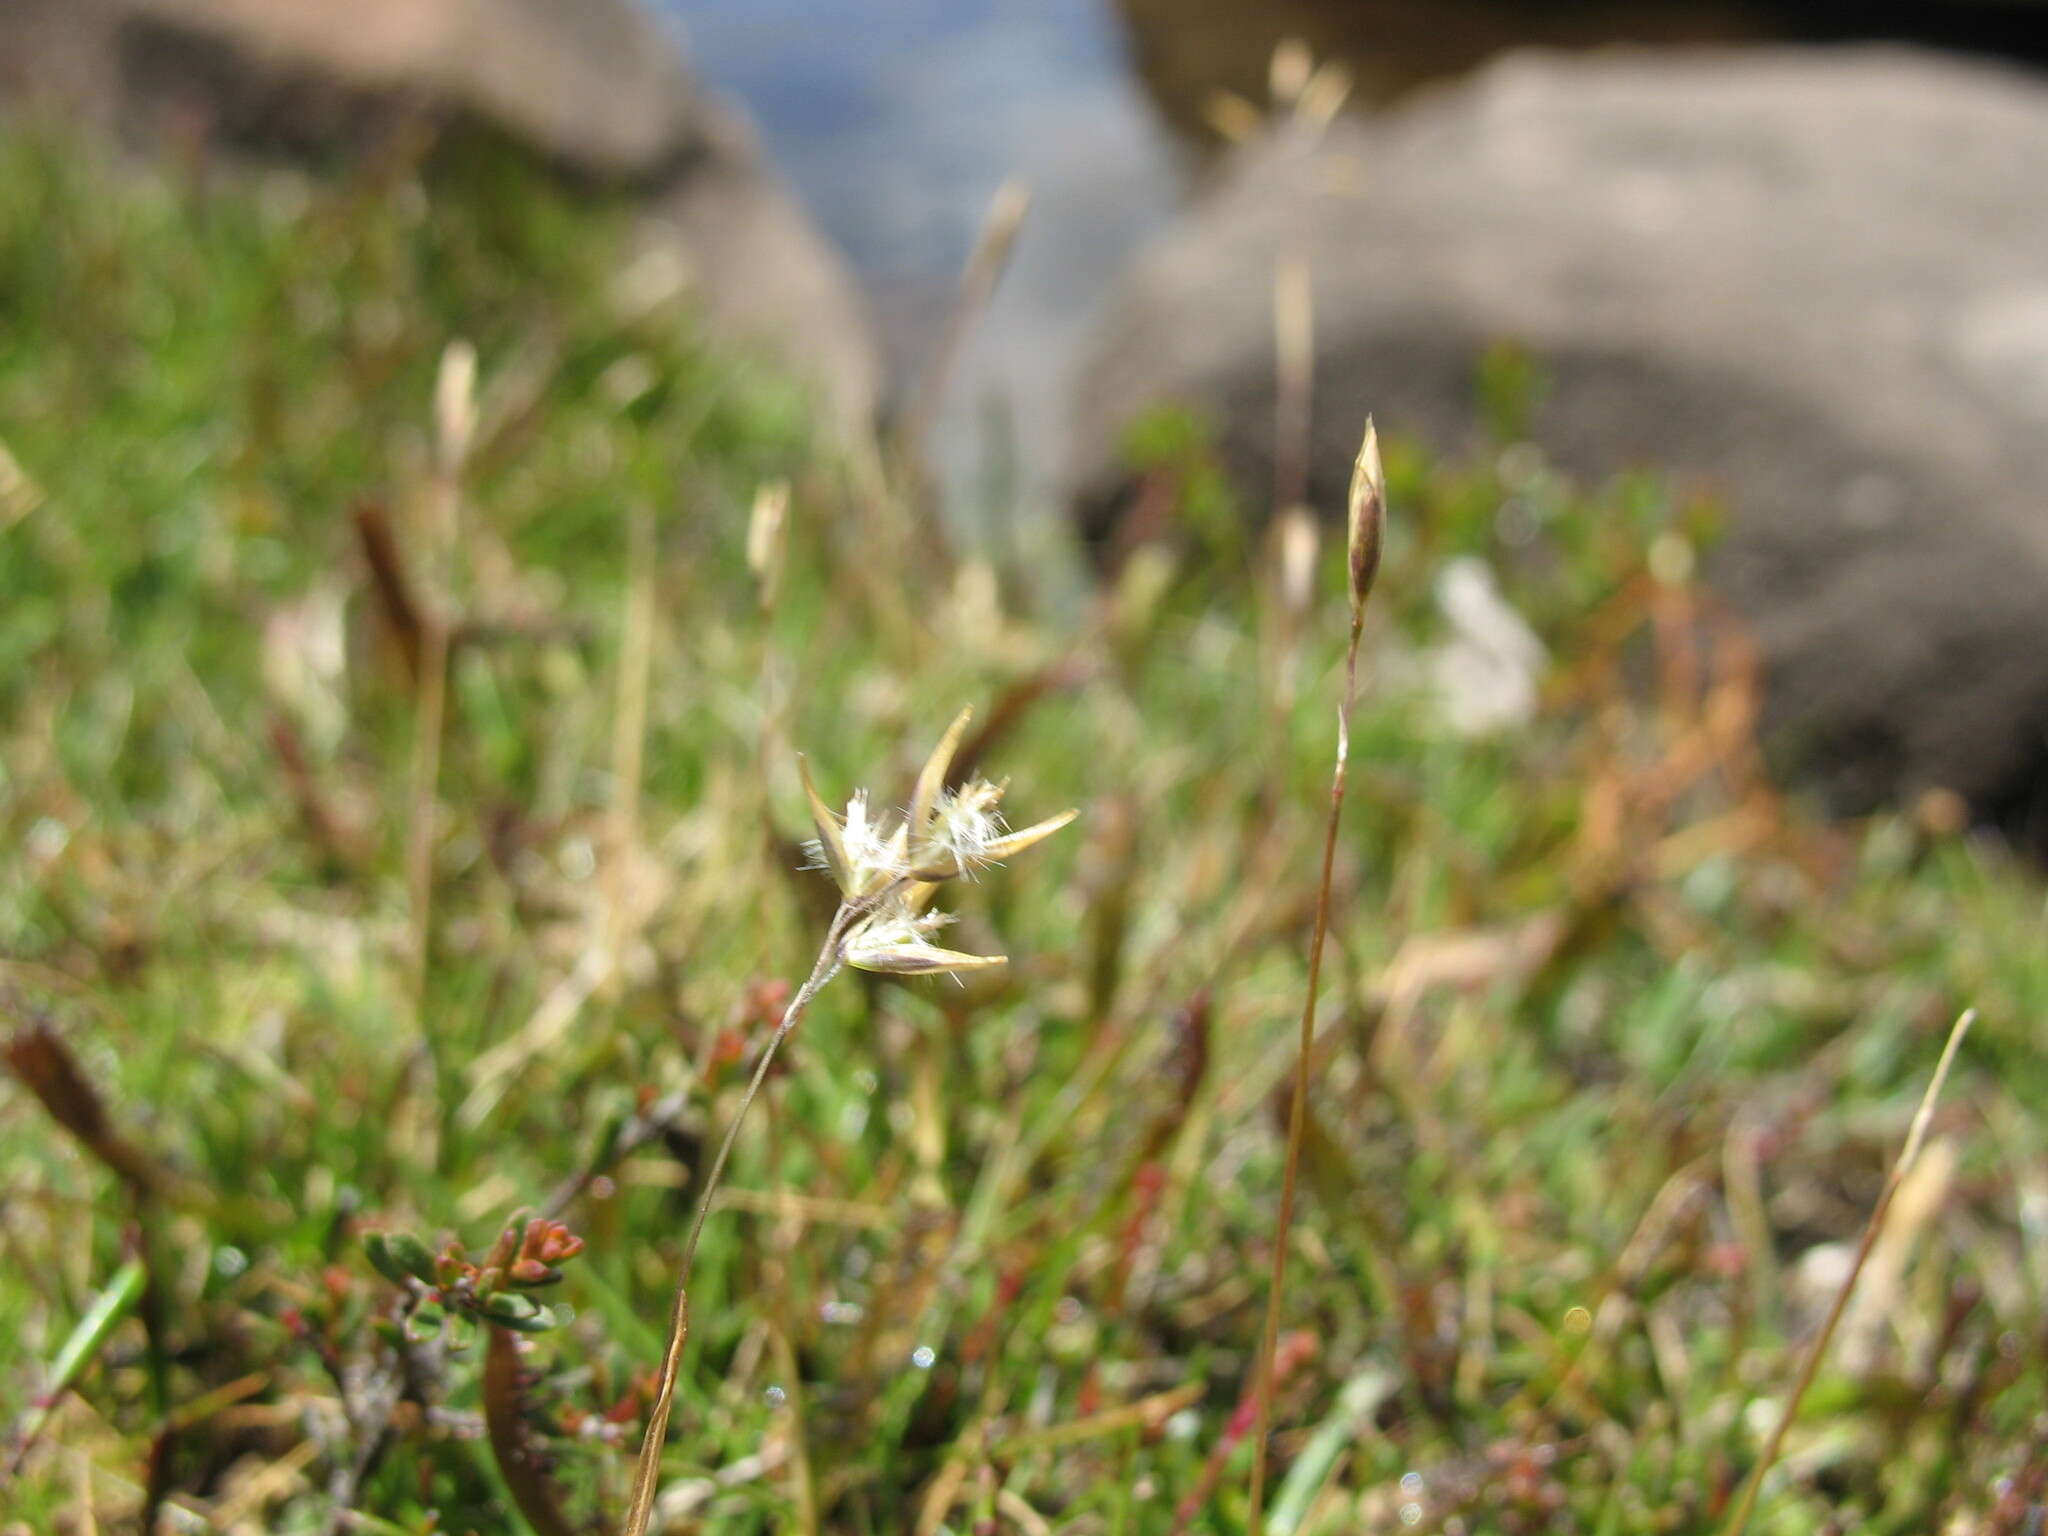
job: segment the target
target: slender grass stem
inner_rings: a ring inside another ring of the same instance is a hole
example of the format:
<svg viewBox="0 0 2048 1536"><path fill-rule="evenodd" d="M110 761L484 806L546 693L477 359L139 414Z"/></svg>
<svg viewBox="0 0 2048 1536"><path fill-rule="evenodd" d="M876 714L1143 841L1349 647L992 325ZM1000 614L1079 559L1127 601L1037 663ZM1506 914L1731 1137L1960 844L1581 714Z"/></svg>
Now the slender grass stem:
<svg viewBox="0 0 2048 1536"><path fill-rule="evenodd" d="M1282 1187L1275 1221L1272 1274L1256 1378L1250 1508L1246 1529L1253 1536L1261 1536L1274 1365L1287 1266L1288 1241L1296 1197L1319 994L1321 962L1327 935L1335 850L1346 788L1350 720L1356 695L1357 665L1363 626L1362 605L1354 605L1347 650L1345 686L1338 719L1338 735L1310 951L1307 984L1292 1086Z"/></svg>
<svg viewBox="0 0 2048 1536"><path fill-rule="evenodd" d="M869 903L846 902L839 907L811 973L790 1002L766 1044L707 1173L680 1261L668 1339L659 1375L656 1396L635 1473L623 1536L646 1536L659 1482L659 1467L689 1325L688 1289L700 1240L718 1188L741 1129L783 1042L792 1033L815 996L843 967L843 942L855 919L869 911Z"/></svg>

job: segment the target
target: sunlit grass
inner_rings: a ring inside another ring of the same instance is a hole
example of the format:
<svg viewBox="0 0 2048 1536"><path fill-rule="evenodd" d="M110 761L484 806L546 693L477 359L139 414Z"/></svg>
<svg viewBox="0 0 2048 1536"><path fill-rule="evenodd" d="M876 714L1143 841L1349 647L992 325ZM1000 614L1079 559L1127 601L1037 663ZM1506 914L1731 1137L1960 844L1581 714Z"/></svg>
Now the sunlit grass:
<svg viewBox="0 0 2048 1536"><path fill-rule="evenodd" d="M1074 1530L1239 1530L1250 1454L1241 1423L1258 1342L1346 629L1341 540L1326 540L1288 708L1271 707L1272 583L1205 458L1200 423L1160 417L1133 449L1194 514L1091 592L1060 571L922 551L914 522L806 442L798 397L696 341L685 300L621 293L616 210L536 184L484 145L378 187L197 190L85 168L52 146L10 140L0 204L0 440L33 488L0 502L0 994L8 1030L49 1019L121 1135L172 1177L140 1197L14 1081L0 1089L0 1423L19 1425L78 1323L139 1254L152 1291L104 1336L9 1489L8 1516L43 1531L91 1498L104 1525L153 1497L250 1530L324 1530L339 1467L374 1529L513 1530L519 1519L482 1438L481 1347L404 1372L373 1320L401 1295L365 1258L363 1232L401 1229L484 1253L513 1212L552 1204L586 1246L548 1296L574 1319L536 1339L522 1405L573 1517L622 1510L693 1194L753 1058L831 915L792 753L828 785L907 803L924 746L966 700L989 729L975 766L1084 825L963 893L951 947L1008 952L1007 971L919 981L843 980L819 996L765 1089L700 1252L666 1469L671 1513L720 1530ZM1712 1531L1728 1509L1829 1299L1830 1245L1854 1245L1955 1012L1982 1010L1921 1166L1934 1169L1873 1314L1852 1310L1752 1528L1912 1531L1996 1518L2043 1411L2044 1278L2019 1226L2044 1167L2042 888L1991 847L1902 818L1828 831L1771 791L1750 754L1743 655L1701 592L1651 577L1654 541L1702 538L1706 519L1646 479L1587 490L1521 448L1484 463L1439 465L1391 444L1388 536L1353 735L1274 1410L1271 1518L1291 1530ZM1487 558L1556 658L1538 719L1497 740L1460 740L1418 698L1406 656L1440 637L1431 580L1458 554ZM420 592L454 623L425 991L413 997L405 855L414 681L363 556L360 510L387 524ZM427 559L435 373L454 340L478 349L478 430L446 569ZM652 593L639 793L622 821L615 723L631 581ZM743 551L757 487L788 478L787 573L765 609ZM379 1372L425 1403L371 1411ZM628 558L638 515L653 520L648 564Z"/></svg>

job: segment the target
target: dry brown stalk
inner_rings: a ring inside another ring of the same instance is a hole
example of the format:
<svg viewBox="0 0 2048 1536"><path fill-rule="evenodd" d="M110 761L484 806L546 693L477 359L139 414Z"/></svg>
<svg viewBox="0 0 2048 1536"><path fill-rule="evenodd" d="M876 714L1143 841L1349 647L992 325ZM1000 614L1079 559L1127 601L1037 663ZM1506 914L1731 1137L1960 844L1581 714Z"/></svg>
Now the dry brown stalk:
<svg viewBox="0 0 2048 1536"><path fill-rule="evenodd" d="M46 1020L32 1019L10 1036L3 1047L6 1065L58 1124L129 1187L138 1200L160 1199L171 1205L203 1206L211 1202L204 1192L188 1186L114 1128L102 1100L60 1034Z"/></svg>
<svg viewBox="0 0 2048 1536"><path fill-rule="evenodd" d="M405 663L409 675L417 682L422 664L422 622L411 576L383 505L365 500L354 507L354 523L382 620Z"/></svg>
<svg viewBox="0 0 2048 1536"><path fill-rule="evenodd" d="M1976 1017L1975 1008L1964 1010L1952 1029L1911 1125L1901 1154L1891 1170L1868 1219L1852 1261L1821 1328L1809 1348L1794 1386L1724 1529L1724 1536L1740 1536L1747 1526L1765 1478L1780 1455L1784 1441L1815 1378L1887 1218L1897 1192L1919 1156L1936 1105L1961 1044Z"/></svg>
<svg viewBox="0 0 2048 1536"><path fill-rule="evenodd" d="M979 230L938 345L903 414L892 454L898 465L911 463L929 430L961 348L985 310L1007 263L1031 203L1029 187L1014 179L1000 185Z"/></svg>
<svg viewBox="0 0 2048 1536"><path fill-rule="evenodd" d="M425 984L430 949L436 807L446 709L446 691L451 629L444 588L442 601L415 602L419 641L414 730L409 780L409 813L406 866L412 928L409 978L423 1040L425 1036ZM474 430L476 354L467 343L457 341L445 350L437 377L435 405L437 459L429 499L429 567L437 568L445 584L456 542L460 516L462 474Z"/></svg>
<svg viewBox="0 0 2048 1536"><path fill-rule="evenodd" d="M630 571L626 588L612 750L612 795L607 828L609 846L605 869L604 948L608 963L607 985L614 985L624 966L630 923L626 885L629 863L638 839L649 684L654 627L654 582L655 536L652 516L643 507L629 518Z"/></svg>
<svg viewBox="0 0 2048 1536"><path fill-rule="evenodd" d="M1314 363L1312 290L1309 264L1297 253L1289 253L1276 263L1273 294L1276 386L1273 514L1284 518L1306 499Z"/></svg>

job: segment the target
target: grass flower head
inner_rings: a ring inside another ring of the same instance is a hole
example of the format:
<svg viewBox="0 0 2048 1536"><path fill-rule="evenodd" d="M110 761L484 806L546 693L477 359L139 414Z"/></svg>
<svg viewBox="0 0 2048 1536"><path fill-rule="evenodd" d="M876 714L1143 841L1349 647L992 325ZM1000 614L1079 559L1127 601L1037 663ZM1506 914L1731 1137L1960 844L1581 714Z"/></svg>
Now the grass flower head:
<svg viewBox="0 0 2048 1536"><path fill-rule="evenodd" d="M819 795L805 766L803 780L817 835L808 846L812 865L830 872L846 905L855 910L844 941L844 963L859 969L900 974L973 971L1004 963L1004 957L967 954L933 945L930 935L951 919L926 910L939 885L1024 851L1070 822L1077 813L1071 810L1019 830L1010 830L999 810L1007 785L974 776L952 787L946 781L972 711L962 710L920 771L909 808L899 821L875 816L864 790L853 793L843 815L835 814Z"/></svg>

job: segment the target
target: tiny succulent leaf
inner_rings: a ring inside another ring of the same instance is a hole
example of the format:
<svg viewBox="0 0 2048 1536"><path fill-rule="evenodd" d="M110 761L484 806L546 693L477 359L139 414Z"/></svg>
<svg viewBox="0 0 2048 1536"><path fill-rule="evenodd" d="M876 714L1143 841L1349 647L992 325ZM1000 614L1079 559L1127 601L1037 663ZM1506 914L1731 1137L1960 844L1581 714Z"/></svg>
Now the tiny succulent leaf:
<svg viewBox="0 0 2048 1536"><path fill-rule="evenodd" d="M403 1285L408 1277L407 1272L397 1261L391 1251L387 1233L373 1232L364 1237L365 1252L372 1266L381 1276L395 1284Z"/></svg>
<svg viewBox="0 0 2048 1536"><path fill-rule="evenodd" d="M408 1314L404 1323L405 1338L414 1343L427 1343L439 1335L446 1318L446 1312L438 1302L423 1302Z"/></svg>
<svg viewBox="0 0 2048 1536"><path fill-rule="evenodd" d="M438 1282L434 1257L424 1243L409 1232L372 1232L364 1238L365 1252L372 1266L385 1278L402 1286L409 1277L430 1285Z"/></svg>
<svg viewBox="0 0 2048 1536"><path fill-rule="evenodd" d="M516 1332L535 1333L547 1331L557 1326L560 1320L555 1310L535 1302L530 1298L517 1292L498 1292L487 1298L479 1308L485 1320L493 1324Z"/></svg>

